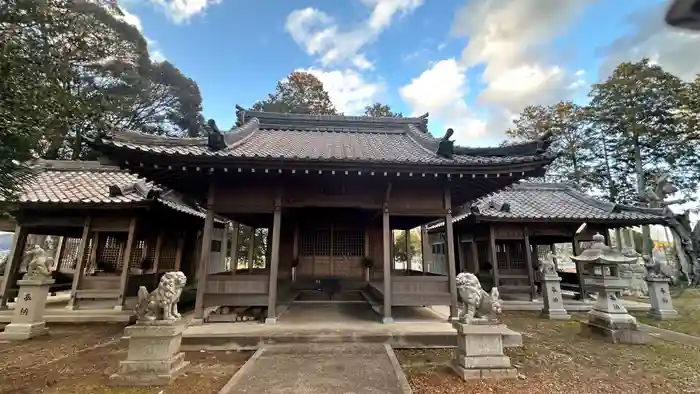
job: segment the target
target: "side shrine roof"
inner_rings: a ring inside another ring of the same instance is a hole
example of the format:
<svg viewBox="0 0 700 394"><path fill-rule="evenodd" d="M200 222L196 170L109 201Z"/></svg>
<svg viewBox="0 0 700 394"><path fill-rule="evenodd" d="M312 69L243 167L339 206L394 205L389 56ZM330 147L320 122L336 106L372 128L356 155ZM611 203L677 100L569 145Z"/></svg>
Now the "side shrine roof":
<svg viewBox="0 0 700 394"><path fill-rule="evenodd" d="M174 191L162 188L137 176L117 167L104 165L93 161L78 161L40 160L32 168L33 172L29 175L20 193L18 200L20 204L85 204L98 206L109 205L126 205L152 201L160 203L173 210L205 219L207 213L193 202L187 202L185 198Z"/></svg>
<svg viewBox="0 0 700 394"><path fill-rule="evenodd" d="M453 217L453 223L472 218L477 221L526 222L546 221L551 222L600 222L633 224L664 224L666 216L663 209L656 209L617 204L594 198L578 190L572 185L553 183L518 183L499 192L464 205L464 212ZM443 226L444 222L437 222L427 227L432 230Z"/></svg>
<svg viewBox="0 0 700 394"><path fill-rule="evenodd" d="M246 111L239 107L238 116L241 126L221 133L211 120L207 138L173 138L126 131L113 131L93 141L93 145L99 150L113 150L137 152L181 158L234 158L246 160L279 160L309 162L329 161L340 162L401 164L477 167L519 164L541 166L549 164L557 155L548 149L551 142L551 135L546 135L536 141L509 146L488 148L472 148L457 146L452 142L433 137L427 130L428 114L418 117L384 117L290 114Z"/></svg>

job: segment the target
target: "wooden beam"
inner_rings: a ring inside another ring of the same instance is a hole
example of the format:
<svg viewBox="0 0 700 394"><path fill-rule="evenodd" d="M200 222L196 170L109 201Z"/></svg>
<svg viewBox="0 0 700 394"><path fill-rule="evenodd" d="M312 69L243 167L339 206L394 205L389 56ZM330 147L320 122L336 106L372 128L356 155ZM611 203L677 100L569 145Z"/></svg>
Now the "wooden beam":
<svg viewBox="0 0 700 394"><path fill-rule="evenodd" d="M15 277L23 256L28 234L28 230L19 224L15 226L15 231L12 240L12 244L9 255L7 257L5 268L0 287L0 309L7 309L7 304L11 287L15 285L15 283L11 283L13 278Z"/></svg>
<svg viewBox="0 0 700 394"><path fill-rule="evenodd" d="M384 302L382 323L393 323L392 312L392 298L391 273L392 269L391 252L392 245L391 244L390 216L388 206L385 205L382 216L383 264L383 290Z"/></svg>
<svg viewBox="0 0 700 394"><path fill-rule="evenodd" d="M445 188L444 196L445 218L446 240L446 249L448 269L448 279L450 291L450 318L457 318L458 314L458 302L456 282L455 249L455 244L452 217L451 190L449 186Z"/></svg>
<svg viewBox="0 0 700 394"><path fill-rule="evenodd" d="M177 249L176 252L174 268L175 271L180 271L181 269L182 261L184 252L185 238L184 234L180 234L178 237Z"/></svg>
<svg viewBox="0 0 700 394"><path fill-rule="evenodd" d="M492 224L489 225L488 243L488 247L489 259L491 260L493 281L493 286L498 288L499 280L498 263L496 247L495 226Z"/></svg>
<svg viewBox="0 0 700 394"><path fill-rule="evenodd" d="M528 272L528 276L531 292L531 301L535 300L537 296L537 292L535 282L535 277L532 257L532 253L529 235L529 231L526 226L524 229L524 238L523 242L524 248L525 260Z"/></svg>
<svg viewBox="0 0 700 394"><path fill-rule="evenodd" d="M204 309L204 295L206 288L206 279L208 272L208 268L214 229L214 216L215 188L212 182L210 184L207 200L207 210L203 232L199 260L199 264L197 268L197 290L195 304L194 319L200 320L203 319Z"/></svg>
<svg viewBox="0 0 700 394"><path fill-rule="evenodd" d="M266 323L271 324L275 323L277 319L276 311L279 258L280 241L281 219L281 191L278 191L275 200L275 208L273 216L272 237L272 243L270 261L270 269L268 299L268 306Z"/></svg>
<svg viewBox="0 0 700 394"><path fill-rule="evenodd" d="M136 239L137 216L132 216L130 223L122 261L122 270L120 279L119 296L117 303L114 308L116 310L122 310L125 302L126 296L127 284L129 275L131 255Z"/></svg>
<svg viewBox="0 0 700 394"><path fill-rule="evenodd" d="M83 230L81 239L77 254L76 266L74 270L70 298L66 309L73 310L78 308L76 296L79 287L84 265L83 257L88 246L89 238L91 231L91 226L92 220L90 216L87 216L84 221Z"/></svg>

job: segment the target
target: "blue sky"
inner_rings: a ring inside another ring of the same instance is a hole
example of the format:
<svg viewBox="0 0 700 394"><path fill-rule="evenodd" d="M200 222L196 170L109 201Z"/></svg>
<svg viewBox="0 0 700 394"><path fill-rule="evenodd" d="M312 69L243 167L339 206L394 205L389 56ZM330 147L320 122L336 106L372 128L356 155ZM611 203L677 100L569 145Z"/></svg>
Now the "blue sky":
<svg viewBox="0 0 700 394"><path fill-rule="evenodd" d="M454 127L459 143L473 145L491 145L499 143L512 118L527 104L551 104L560 100L585 101L589 86L603 77L619 62L649 57L683 77L693 76L700 64L700 56L687 54L700 48L698 36L683 35L662 25L664 0L339 0L335 1L309 0L124 0L119 3L128 13L127 20L140 26L151 44L152 57L168 59L199 84L203 96L205 117L214 119L226 130L234 123L234 104L249 106L272 91L276 82L298 68L311 71L323 81L337 107L349 114L360 112L363 106L377 100L409 115L430 112L431 133L441 135L446 127Z"/></svg>

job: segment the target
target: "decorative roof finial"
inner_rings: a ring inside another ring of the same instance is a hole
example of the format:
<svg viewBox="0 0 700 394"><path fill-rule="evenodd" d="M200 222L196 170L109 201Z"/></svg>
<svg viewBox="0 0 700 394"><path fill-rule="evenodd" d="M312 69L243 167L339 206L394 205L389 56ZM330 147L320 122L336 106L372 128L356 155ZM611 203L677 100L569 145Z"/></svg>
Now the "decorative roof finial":
<svg viewBox="0 0 700 394"><path fill-rule="evenodd" d="M210 119L207 123L210 129L208 135L208 139L207 144L210 149L216 151L224 150L227 146L223 135L220 131L214 120Z"/></svg>
<svg viewBox="0 0 700 394"><path fill-rule="evenodd" d="M454 152L454 141L448 139L454 134L454 130L452 128L448 128L445 134L439 143L436 153L438 156L449 159L452 159Z"/></svg>

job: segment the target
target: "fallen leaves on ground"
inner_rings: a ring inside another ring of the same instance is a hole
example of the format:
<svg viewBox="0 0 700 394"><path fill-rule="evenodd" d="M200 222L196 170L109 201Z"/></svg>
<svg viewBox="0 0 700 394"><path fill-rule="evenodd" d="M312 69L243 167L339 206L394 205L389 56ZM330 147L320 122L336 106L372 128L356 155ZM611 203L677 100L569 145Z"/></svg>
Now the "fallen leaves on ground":
<svg viewBox="0 0 700 394"><path fill-rule="evenodd" d="M481 393L520 394L528 393L537 394L583 394L628 393L632 394L656 392L668 394L675 393L700 393L700 348L656 340L646 345L617 345L580 336L578 321L550 321L539 318L536 314L512 313L504 316L502 320L510 328L523 334L524 347L505 350L520 375L519 379L494 381L484 380L464 382L451 373L446 364L452 357L452 350L398 350L397 354L415 394Z"/></svg>
<svg viewBox="0 0 700 394"><path fill-rule="evenodd" d="M217 393L250 356L250 352L198 352L186 353L185 359L191 363L185 370L185 374L168 387L124 388L107 387L108 377L115 372L120 361L126 358L126 346L120 346L119 341L123 333L123 326L111 325L102 326L72 325L52 326L49 335L18 343L0 343L0 394L22 394L37 393L60 394L124 394Z"/></svg>

